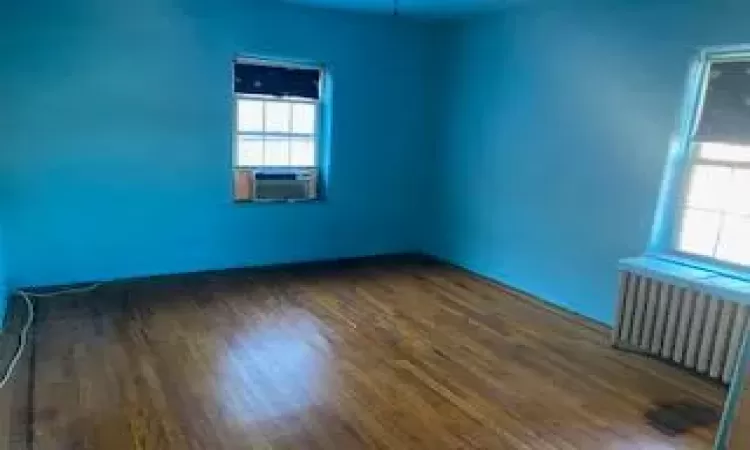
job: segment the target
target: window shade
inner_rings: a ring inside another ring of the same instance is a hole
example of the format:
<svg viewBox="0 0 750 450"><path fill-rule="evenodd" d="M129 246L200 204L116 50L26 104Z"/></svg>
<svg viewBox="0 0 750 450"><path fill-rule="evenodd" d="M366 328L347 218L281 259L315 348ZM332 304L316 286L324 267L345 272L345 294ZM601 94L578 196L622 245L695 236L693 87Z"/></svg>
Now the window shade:
<svg viewBox="0 0 750 450"><path fill-rule="evenodd" d="M247 94L266 95L277 97L293 97L311 99L315 100L319 98L319 91L320 71L316 69L282 67L240 62L235 62L234 67L235 80L234 85L235 93Z"/></svg>
<svg viewBox="0 0 750 450"><path fill-rule="evenodd" d="M715 62L711 64L708 84L696 135L696 140L703 142L717 142L747 146L750 145L750 62Z"/></svg>

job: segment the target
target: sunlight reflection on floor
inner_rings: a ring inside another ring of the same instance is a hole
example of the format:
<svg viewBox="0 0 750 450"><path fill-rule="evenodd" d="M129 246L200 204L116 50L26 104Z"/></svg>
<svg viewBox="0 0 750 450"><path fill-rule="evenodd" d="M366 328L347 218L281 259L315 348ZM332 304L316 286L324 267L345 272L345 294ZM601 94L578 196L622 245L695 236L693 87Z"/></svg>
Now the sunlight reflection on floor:
<svg viewBox="0 0 750 450"><path fill-rule="evenodd" d="M301 413L322 402L329 384L327 367L330 362L328 355L328 341L323 337L317 319L302 310L287 310L283 314L264 318L233 337L231 346L219 359L219 376L217 387L225 409L238 423L247 425ZM242 393L235 392L238 385L245 386L246 391Z"/></svg>

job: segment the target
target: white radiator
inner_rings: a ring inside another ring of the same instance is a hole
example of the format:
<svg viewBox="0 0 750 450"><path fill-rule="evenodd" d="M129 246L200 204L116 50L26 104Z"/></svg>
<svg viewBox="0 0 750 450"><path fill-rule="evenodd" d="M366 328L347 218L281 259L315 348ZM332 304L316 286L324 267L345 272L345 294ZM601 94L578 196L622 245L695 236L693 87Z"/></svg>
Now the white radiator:
<svg viewBox="0 0 750 450"><path fill-rule="evenodd" d="M682 287L672 283L623 269L620 273L619 303L616 326L613 332L613 343L616 347L648 354L677 364L725 383L730 383L750 315L750 307L694 288Z"/></svg>

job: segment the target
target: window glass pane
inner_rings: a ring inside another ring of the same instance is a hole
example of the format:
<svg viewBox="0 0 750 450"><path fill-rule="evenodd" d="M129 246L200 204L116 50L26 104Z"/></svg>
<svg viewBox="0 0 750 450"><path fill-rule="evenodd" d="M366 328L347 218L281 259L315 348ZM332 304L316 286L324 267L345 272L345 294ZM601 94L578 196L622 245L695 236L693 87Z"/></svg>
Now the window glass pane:
<svg viewBox="0 0 750 450"><path fill-rule="evenodd" d="M726 207L726 211L734 214L743 215L750 215L750 169L734 169L732 180L727 196ZM750 241L750 234L747 239Z"/></svg>
<svg viewBox="0 0 750 450"><path fill-rule="evenodd" d="M265 165L274 166L289 166L289 140L286 138L280 138L266 137L265 144Z"/></svg>
<svg viewBox="0 0 750 450"><path fill-rule="evenodd" d="M243 99L237 99L237 126L239 131L248 132L260 132L263 128L263 101L259 100Z"/></svg>
<svg viewBox="0 0 750 450"><path fill-rule="evenodd" d="M315 147L313 138L307 139L293 139L291 142L291 165L296 166L313 166L315 163Z"/></svg>
<svg viewBox="0 0 750 450"><path fill-rule="evenodd" d="M265 120L265 132L284 133L288 133L290 130L291 116L291 104L287 102L282 102L266 101Z"/></svg>
<svg viewBox="0 0 750 450"><path fill-rule="evenodd" d="M297 103L293 105L293 133L310 134L314 134L315 130L315 113L316 105L308 103Z"/></svg>
<svg viewBox="0 0 750 450"><path fill-rule="evenodd" d="M263 165L263 137L255 137L239 136L237 143L237 157L236 164L239 166L258 166Z"/></svg>
<svg viewBox="0 0 750 450"><path fill-rule="evenodd" d="M679 247L681 251L707 256L713 256L714 250L718 236L720 221L720 214L718 213L696 210L686 209L683 216L680 238Z"/></svg>
<svg viewBox="0 0 750 450"><path fill-rule="evenodd" d="M712 166L704 165L696 165L692 171L687 202L690 207L713 210L722 210L725 203L727 194L727 189L732 179L732 169L727 167Z"/></svg>
<svg viewBox="0 0 750 450"><path fill-rule="evenodd" d="M725 162L750 162L750 147L718 143L700 143L700 157L702 158Z"/></svg>
<svg viewBox="0 0 750 450"><path fill-rule="evenodd" d="M717 258L730 262L743 265L750 265L750 218L728 215L724 218L724 222L717 252Z"/></svg>

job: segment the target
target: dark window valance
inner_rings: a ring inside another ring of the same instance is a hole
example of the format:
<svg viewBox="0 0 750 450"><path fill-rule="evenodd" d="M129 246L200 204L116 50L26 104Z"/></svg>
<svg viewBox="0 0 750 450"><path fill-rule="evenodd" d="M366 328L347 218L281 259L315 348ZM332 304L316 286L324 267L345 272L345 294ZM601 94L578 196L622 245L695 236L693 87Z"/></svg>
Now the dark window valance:
<svg viewBox="0 0 750 450"><path fill-rule="evenodd" d="M708 83L703 106L697 129L696 139L703 142L719 142L738 145L750 146L750 62L743 62L731 61L729 62L715 62L711 64Z"/></svg>
<svg viewBox="0 0 750 450"><path fill-rule="evenodd" d="M235 93L265 95L277 97L294 97L310 99L319 99L320 70L312 68L298 68L263 65L259 63L242 62L238 61L234 65L234 87Z"/></svg>

